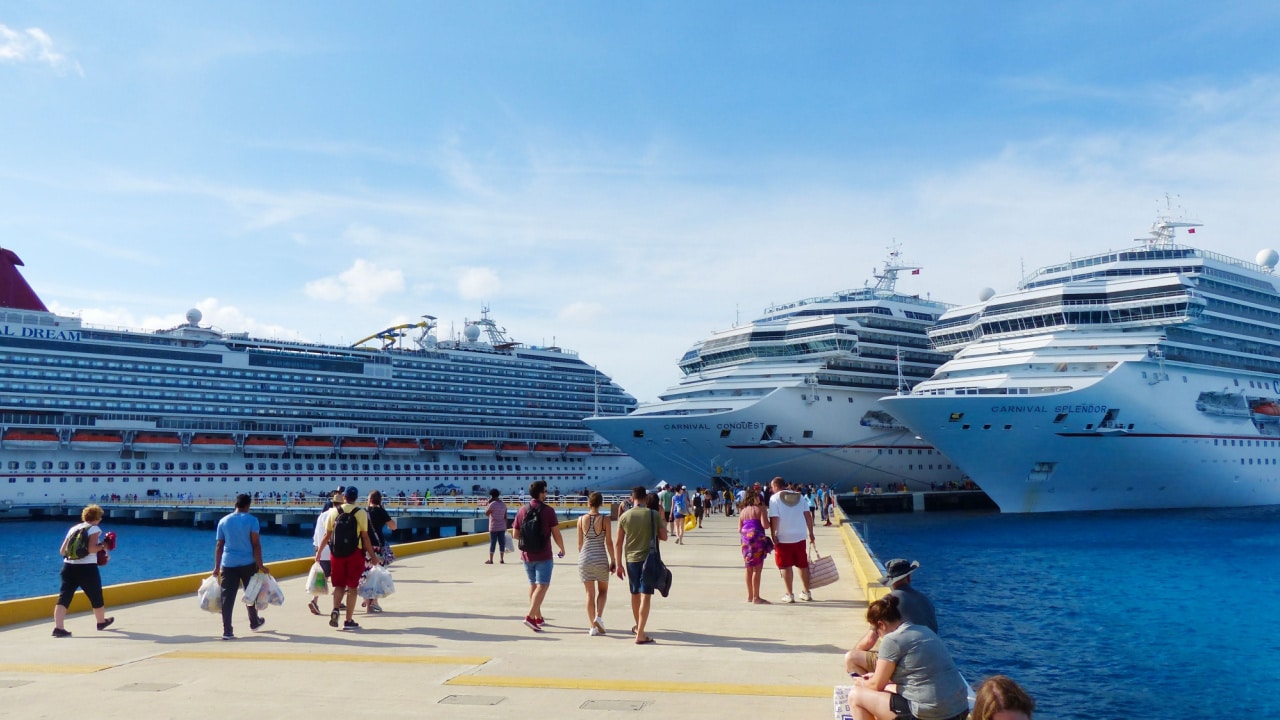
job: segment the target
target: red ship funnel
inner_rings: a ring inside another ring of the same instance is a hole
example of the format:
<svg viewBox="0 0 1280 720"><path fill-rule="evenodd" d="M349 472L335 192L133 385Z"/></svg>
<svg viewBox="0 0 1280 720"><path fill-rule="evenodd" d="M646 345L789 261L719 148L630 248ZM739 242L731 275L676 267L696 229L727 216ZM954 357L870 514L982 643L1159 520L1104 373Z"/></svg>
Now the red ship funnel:
<svg viewBox="0 0 1280 720"><path fill-rule="evenodd" d="M0 248L0 307L22 310L48 312L47 308L16 267L24 265L21 259L11 250Z"/></svg>

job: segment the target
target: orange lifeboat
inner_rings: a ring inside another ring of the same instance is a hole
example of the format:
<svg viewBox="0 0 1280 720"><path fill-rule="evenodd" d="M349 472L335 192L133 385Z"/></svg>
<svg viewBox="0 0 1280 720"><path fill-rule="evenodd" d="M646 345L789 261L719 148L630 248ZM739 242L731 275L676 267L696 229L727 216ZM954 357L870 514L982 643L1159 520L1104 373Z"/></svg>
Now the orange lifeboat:
<svg viewBox="0 0 1280 720"><path fill-rule="evenodd" d="M4 432L3 439L3 445L5 449L50 450L57 449L60 445L60 439L55 430L37 430L21 428L12 428Z"/></svg>
<svg viewBox="0 0 1280 720"><path fill-rule="evenodd" d="M1274 417L1280 417L1280 404L1274 401L1266 400L1257 403L1252 406L1252 413Z"/></svg>
<svg viewBox="0 0 1280 720"><path fill-rule="evenodd" d="M243 449L245 453L281 453L285 451L286 445L284 439L278 436L250 436L244 440Z"/></svg>
<svg viewBox="0 0 1280 720"><path fill-rule="evenodd" d="M325 455L334 453L334 444L331 438L315 437L297 437L294 442L293 449L295 453L318 454Z"/></svg>
<svg viewBox="0 0 1280 720"><path fill-rule="evenodd" d="M588 456L593 454L593 450L590 445L582 444L569 444L565 451L565 455L579 457Z"/></svg>
<svg viewBox="0 0 1280 720"><path fill-rule="evenodd" d="M539 442L534 444L533 455L542 456L548 457L553 456L559 456L563 453L563 449L559 443Z"/></svg>
<svg viewBox="0 0 1280 720"><path fill-rule="evenodd" d="M419 446L417 440L402 438L390 438L385 441L383 448L383 453L391 455L413 455L419 453Z"/></svg>
<svg viewBox="0 0 1280 720"><path fill-rule="evenodd" d="M444 450L444 442L436 440L424 439L421 442L422 451L435 452Z"/></svg>
<svg viewBox="0 0 1280 720"><path fill-rule="evenodd" d="M132 449L136 451L155 452L177 451L181 449L181 443L177 435L169 433L146 433L140 432L135 435L131 445Z"/></svg>
<svg viewBox="0 0 1280 720"><path fill-rule="evenodd" d="M231 436L197 434L192 439L190 443L191 452L204 453L230 452L235 450L235 441Z"/></svg>
<svg viewBox="0 0 1280 720"><path fill-rule="evenodd" d="M75 450L118 452L123 448L123 439L120 433L116 432L87 430L78 430L73 433L71 440L70 447Z"/></svg>
<svg viewBox="0 0 1280 720"><path fill-rule="evenodd" d="M515 455L527 455L531 450L530 444L526 442L510 441L502 442L501 449L502 454Z"/></svg>
<svg viewBox="0 0 1280 720"><path fill-rule="evenodd" d="M464 443L461 452L465 454L480 455L493 455L496 450L496 443L489 441L468 441Z"/></svg>
<svg viewBox="0 0 1280 720"><path fill-rule="evenodd" d="M376 441L370 438L347 438L342 441L341 448L341 453L376 453L378 449Z"/></svg>

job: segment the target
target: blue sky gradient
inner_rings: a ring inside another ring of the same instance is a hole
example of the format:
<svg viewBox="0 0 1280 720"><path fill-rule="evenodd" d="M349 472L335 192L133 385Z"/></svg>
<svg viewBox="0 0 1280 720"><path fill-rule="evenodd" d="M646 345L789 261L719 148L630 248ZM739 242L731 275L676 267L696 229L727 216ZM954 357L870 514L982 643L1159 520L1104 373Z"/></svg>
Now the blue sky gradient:
<svg viewBox="0 0 1280 720"><path fill-rule="evenodd" d="M176 324L192 305L223 330L348 343L388 325L428 313L441 317L442 336L478 315L483 302L521 342L572 347L643 400L652 399L679 376L674 362L693 341L777 303L863 285L895 239L925 271L899 288L951 302L970 302L984 285L1004 290L1034 267L1126 245L1146 232L1166 191L1207 226L1197 237L1209 249L1251 260L1259 248L1280 246L1271 216L1280 167L1280 5L1268 3L635 3L339 3L79 4L19 2L0 10L0 244L20 253L30 281L49 305L101 324L158 327Z"/></svg>

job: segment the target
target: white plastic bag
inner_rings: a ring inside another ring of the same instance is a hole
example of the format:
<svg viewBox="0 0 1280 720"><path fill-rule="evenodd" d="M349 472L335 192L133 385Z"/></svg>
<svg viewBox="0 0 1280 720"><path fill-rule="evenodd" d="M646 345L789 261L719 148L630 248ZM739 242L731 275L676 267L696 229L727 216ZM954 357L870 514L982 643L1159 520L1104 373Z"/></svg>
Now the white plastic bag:
<svg viewBox="0 0 1280 720"><path fill-rule="evenodd" d="M329 594L328 581L320 564L317 562L312 565L306 581L307 592L313 596L323 596Z"/></svg>
<svg viewBox="0 0 1280 720"><path fill-rule="evenodd" d="M503 534L503 553L512 553L516 552L516 545L512 534L509 532Z"/></svg>
<svg viewBox="0 0 1280 720"><path fill-rule="evenodd" d="M380 567L375 566L369 569L362 578L358 590L358 595L365 599L376 599L389 596L395 592L394 583L390 572Z"/></svg>
<svg viewBox="0 0 1280 720"><path fill-rule="evenodd" d="M217 577L212 575L203 581L198 590L197 595L201 611L202 610L213 613L221 613L221 588Z"/></svg>
<svg viewBox="0 0 1280 720"><path fill-rule="evenodd" d="M258 600L264 589L265 573L256 573L248 582L244 589L244 593L242 601L245 605L258 605ZM259 609L266 609L265 595Z"/></svg>
<svg viewBox="0 0 1280 720"><path fill-rule="evenodd" d="M284 594L279 584L272 575L267 574L263 584L267 593L269 605L281 606L284 601Z"/></svg>

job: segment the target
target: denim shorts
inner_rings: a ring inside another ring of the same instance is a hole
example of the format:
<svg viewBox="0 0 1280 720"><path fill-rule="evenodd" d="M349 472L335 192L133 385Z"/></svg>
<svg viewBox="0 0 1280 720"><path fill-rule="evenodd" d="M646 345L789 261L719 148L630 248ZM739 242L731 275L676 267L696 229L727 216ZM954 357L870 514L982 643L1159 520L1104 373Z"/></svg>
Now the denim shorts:
<svg viewBox="0 0 1280 720"><path fill-rule="evenodd" d="M646 585L643 581L643 562L627 562L627 571L630 593L634 595L639 594L654 595L654 589Z"/></svg>
<svg viewBox="0 0 1280 720"><path fill-rule="evenodd" d="M527 561L524 563L526 571L530 584L546 585L550 584L554 562L552 559L540 561Z"/></svg>

